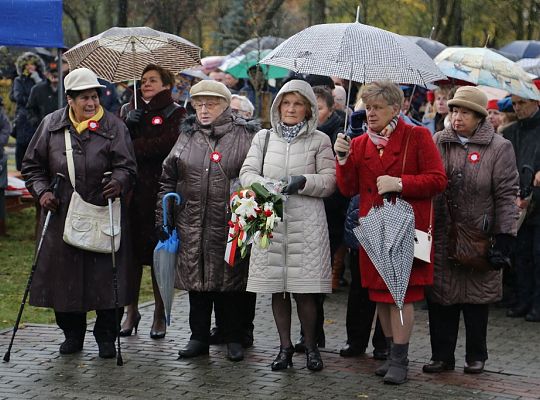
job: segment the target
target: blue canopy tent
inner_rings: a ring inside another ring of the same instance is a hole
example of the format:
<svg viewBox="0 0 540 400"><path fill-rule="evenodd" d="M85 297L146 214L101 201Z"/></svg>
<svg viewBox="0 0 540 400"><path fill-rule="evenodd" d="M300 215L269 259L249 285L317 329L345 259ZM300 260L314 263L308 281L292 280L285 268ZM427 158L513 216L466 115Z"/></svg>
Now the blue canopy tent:
<svg viewBox="0 0 540 400"><path fill-rule="evenodd" d="M63 13L62 0L0 0L0 45L13 46L58 48L59 57L59 64L58 69L60 74L62 70L61 61L61 54L64 47L63 39L62 18ZM62 77L60 75L59 88L59 104L62 104Z"/></svg>

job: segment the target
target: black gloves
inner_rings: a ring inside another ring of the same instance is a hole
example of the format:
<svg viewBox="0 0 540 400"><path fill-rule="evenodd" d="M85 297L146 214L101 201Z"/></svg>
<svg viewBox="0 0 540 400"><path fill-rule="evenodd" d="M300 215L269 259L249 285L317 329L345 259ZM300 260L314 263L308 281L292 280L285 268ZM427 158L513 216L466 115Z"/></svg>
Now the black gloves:
<svg viewBox="0 0 540 400"><path fill-rule="evenodd" d="M282 190L282 194L288 195L297 194L299 190L303 189L305 187L306 181L306 177L302 175L298 175L300 176L291 176L288 178L288 182Z"/></svg>
<svg viewBox="0 0 540 400"><path fill-rule="evenodd" d="M115 179L110 179L105 185L103 189L103 196L107 199L111 198L112 199L113 199L120 196L122 189L120 182Z"/></svg>
<svg viewBox="0 0 540 400"><path fill-rule="evenodd" d="M508 234L496 234L495 237L495 242L492 248L489 249L488 253L488 257L489 261L493 268L497 270L512 266L511 265L511 257L513 253L515 241L515 237Z"/></svg>
<svg viewBox="0 0 540 400"><path fill-rule="evenodd" d="M139 124L141 120L143 115L143 111L139 109L135 109L128 112L125 122L127 126L131 129Z"/></svg>

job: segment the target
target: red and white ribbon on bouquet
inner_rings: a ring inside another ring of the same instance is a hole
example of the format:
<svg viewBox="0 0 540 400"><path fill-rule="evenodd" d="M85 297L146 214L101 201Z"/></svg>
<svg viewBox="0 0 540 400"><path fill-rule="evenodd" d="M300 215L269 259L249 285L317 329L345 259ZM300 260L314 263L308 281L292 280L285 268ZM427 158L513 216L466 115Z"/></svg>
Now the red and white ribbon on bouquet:
<svg viewBox="0 0 540 400"><path fill-rule="evenodd" d="M239 216L234 212L232 212L231 218L228 223L229 227L227 244L224 259L230 266L234 265L235 256L240 242L245 242L247 238L247 235L240 225ZM230 209L233 210L233 204L240 199L244 198L255 197L255 193L251 190L245 189L232 194L230 201Z"/></svg>

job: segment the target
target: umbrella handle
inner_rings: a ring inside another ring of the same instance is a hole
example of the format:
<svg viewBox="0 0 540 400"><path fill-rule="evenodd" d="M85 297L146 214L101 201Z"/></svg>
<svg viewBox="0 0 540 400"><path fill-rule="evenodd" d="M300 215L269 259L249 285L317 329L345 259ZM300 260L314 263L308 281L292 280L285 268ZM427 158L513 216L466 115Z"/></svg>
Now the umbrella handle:
<svg viewBox="0 0 540 400"><path fill-rule="evenodd" d="M170 197L174 197L176 206L177 205L179 205L181 201L181 198L179 194L174 192L172 192L164 195L162 200L163 218L163 226L166 227L168 226L167 221L167 201Z"/></svg>

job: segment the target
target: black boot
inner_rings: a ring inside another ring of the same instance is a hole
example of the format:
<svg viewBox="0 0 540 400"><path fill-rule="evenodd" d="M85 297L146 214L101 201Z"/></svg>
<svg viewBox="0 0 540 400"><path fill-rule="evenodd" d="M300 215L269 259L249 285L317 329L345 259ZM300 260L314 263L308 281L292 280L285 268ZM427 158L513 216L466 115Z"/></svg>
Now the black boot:
<svg viewBox="0 0 540 400"><path fill-rule="evenodd" d="M60 354L71 354L76 353L81 351L83 347L83 340L77 338L69 337L68 337L61 345L59 350Z"/></svg>
<svg viewBox="0 0 540 400"><path fill-rule="evenodd" d="M116 356L116 352L115 343L113 342L98 342L99 353L99 357L107 359L108 358L113 358Z"/></svg>
<svg viewBox="0 0 540 400"><path fill-rule="evenodd" d="M393 343L391 348L390 355L390 365L388 371L384 377L384 383L391 384L401 384L407 382L408 362L409 364L408 356L408 352L409 344L399 344Z"/></svg>

